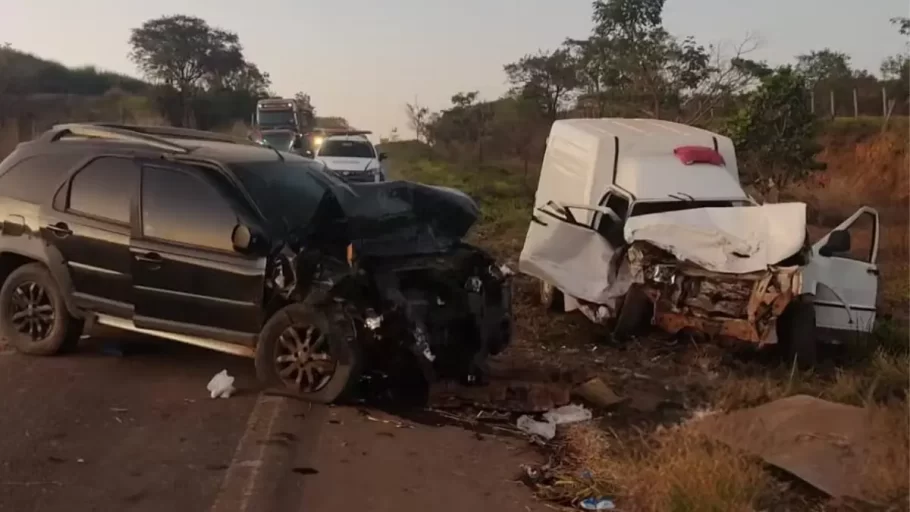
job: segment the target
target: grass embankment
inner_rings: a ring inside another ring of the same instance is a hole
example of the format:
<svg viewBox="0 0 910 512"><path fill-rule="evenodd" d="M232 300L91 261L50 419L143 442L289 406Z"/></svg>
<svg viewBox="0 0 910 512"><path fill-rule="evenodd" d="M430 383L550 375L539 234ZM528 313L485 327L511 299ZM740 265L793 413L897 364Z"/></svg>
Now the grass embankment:
<svg viewBox="0 0 910 512"><path fill-rule="evenodd" d="M830 168L822 180L788 191L792 198L807 201L819 226L814 231L828 230L862 204L874 206L881 212L883 225L880 254L883 318L873 335L850 347L819 371L798 373L786 365L777 366L728 358L724 351L703 354L698 346L684 349L699 352L671 370L678 374L710 373L710 378L698 379L685 392L704 409L727 411L754 406L791 395L804 394L867 408L874 426L888 448L868 464L875 470L877 486L869 491L879 502L907 505L910 404L907 399L910 374L906 318L908 303L907 185L907 133L906 121L882 134L863 123L859 130L840 120L826 137L824 157ZM760 462L703 437L687 422L664 428L649 423L618 430L590 423L567 429L554 456L556 482L540 491L544 497L563 503L594 495L615 497L621 509L653 511L727 511L786 508L803 510L818 504L804 501L805 495ZM473 240L513 264L517 262L529 218L537 175L524 176L518 166L466 165L443 161L429 147L411 141L385 145L395 177L458 188L472 195L481 204L482 218L472 235ZM553 348L547 355L559 361L561 349L602 334L576 315L546 316L535 305L535 284L521 275L516 283L516 351L531 345ZM612 358L608 345L605 359Z"/></svg>

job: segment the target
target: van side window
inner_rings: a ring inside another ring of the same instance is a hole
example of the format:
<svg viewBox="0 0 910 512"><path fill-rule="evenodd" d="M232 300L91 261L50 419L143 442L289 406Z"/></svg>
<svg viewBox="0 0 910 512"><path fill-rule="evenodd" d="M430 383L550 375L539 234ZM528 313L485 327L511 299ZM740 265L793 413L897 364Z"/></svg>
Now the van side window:
<svg viewBox="0 0 910 512"><path fill-rule="evenodd" d="M599 219L596 228L599 233L614 247L619 247L625 244L623 232L624 224L630 205L630 201L626 198L610 191L607 195L602 205L612 209L617 215L621 219L618 223L606 215L598 215Z"/></svg>

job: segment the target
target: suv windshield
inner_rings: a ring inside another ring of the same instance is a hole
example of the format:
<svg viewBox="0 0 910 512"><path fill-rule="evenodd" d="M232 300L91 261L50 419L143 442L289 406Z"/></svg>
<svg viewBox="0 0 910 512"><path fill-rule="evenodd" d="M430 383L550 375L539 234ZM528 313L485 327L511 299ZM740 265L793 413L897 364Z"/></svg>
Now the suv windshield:
<svg viewBox="0 0 910 512"><path fill-rule="evenodd" d="M326 194L355 194L344 182L322 170L323 166L319 163L307 160L288 160L282 161L246 162L232 166L235 174L268 221L285 229L303 227L309 225L321 202Z"/></svg>
<svg viewBox="0 0 910 512"><path fill-rule="evenodd" d="M258 124L265 126L278 126L295 125L294 112L289 110L277 110L273 111L265 110L258 110Z"/></svg>
<svg viewBox="0 0 910 512"><path fill-rule="evenodd" d="M373 158L375 157L371 143L366 142L343 140L333 140L329 139L324 142L318 151L319 156L330 157L367 158Z"/></svg>

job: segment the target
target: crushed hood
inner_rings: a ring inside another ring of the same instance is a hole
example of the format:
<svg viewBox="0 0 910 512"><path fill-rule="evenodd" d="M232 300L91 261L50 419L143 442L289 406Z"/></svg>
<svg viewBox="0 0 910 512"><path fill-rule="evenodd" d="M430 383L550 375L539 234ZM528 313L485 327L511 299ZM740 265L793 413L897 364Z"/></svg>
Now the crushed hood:
<svg viewBox="0 0 910 512"><path fill-rule="evenodd" d="M806 234L806 205L802 203L782 203L757 206L702 208L631 217L624 226L624 236L627 242L643 241L658 247L674 255L677 259L693 263L710 271L739 274L763 270L797 253L804 245Z"/></svg>
<svg viewBox="0 0 910 512"><path fill-rule="evenodd" d="M379 161L375 158L334 157L327 157L317 156L316 159L324 163L331 171L342 171L346 172L357 171L364 171L375 168L379 169Z"/></svg>
<svg viewBox="0 0 910 512"><path fill-rule="evenodd" d="M378 183L341 185L332 188L331 195L342 214L349 239L359 245L361 252L384 255L421 254L447 250L459 242L467 233L479 217L479 209L475 201L462 192L454 189L403 181L391 181Z"/></svg>

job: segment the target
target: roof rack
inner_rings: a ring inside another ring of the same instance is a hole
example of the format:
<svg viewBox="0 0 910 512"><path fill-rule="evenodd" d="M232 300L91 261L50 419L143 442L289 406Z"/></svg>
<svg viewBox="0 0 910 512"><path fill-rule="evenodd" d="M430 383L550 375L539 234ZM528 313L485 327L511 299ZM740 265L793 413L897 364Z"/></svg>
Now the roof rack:
<svg viewBox="0 0 910 512"><path fill-rule="evenodd" d="M245 145L258 145L250 140L233 136L200 130L174 127L164 126L156 126L134 125L100 122L102 123L86 123L94 126L98 126L131 131L153 136L182 139L197 140L231 143Z"/></svg>
<svg viewBox="0 0 910 512"><path fill-rule="evenodd" d="M46 142L55 142L69 136L104 139L143 144L178 153L189 153L191 149L173 142L161 137L132 130L119 126L115 127L88 123L73 123L56 125L39 139Z"/></svg>

